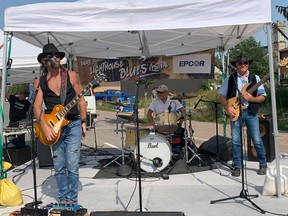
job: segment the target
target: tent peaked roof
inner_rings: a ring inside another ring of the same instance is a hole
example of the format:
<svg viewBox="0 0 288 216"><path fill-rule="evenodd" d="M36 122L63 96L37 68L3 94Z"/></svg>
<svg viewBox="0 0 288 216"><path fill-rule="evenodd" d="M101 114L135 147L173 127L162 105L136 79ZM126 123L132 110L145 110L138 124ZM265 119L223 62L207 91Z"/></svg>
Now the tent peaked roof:
<svg viewBox="0 0 288 216"><path fill-rule="evenodd" d="M120 57L148 55L177 55L221 47L227 50L261 29L265 23L271 22L271 6L270 0L197 0L175 0L148 0L144 1L140 0L104 0L84 0L66 3L58 2L33 4L7 8L5 12L5 31L13 31L15 36L35 45L41 47L49 41L54 43L61 51L78 56L97 57Z"/></svg>

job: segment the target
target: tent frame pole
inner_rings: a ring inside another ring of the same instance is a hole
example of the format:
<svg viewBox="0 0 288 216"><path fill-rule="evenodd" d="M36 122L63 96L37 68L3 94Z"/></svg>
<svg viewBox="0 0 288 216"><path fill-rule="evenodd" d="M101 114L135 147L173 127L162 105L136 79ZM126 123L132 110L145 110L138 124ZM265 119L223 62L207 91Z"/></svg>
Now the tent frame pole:
<svg viewBox="0 0 288 216"><path fill-rule="evenodd" d="M276 166L276 186L277 196L280 197L281 195L281 191L280 170L280 161L279 157L280 157L279 153L278 134L277 115L276 102L275 83L274 76L273 55L272 43L271 34L272 25L273 24L270 23L266 24L267 36L268 54L269 60L269 64L270 84L271 98L272 116L273 128L274 144L275 148Z"/></svg>

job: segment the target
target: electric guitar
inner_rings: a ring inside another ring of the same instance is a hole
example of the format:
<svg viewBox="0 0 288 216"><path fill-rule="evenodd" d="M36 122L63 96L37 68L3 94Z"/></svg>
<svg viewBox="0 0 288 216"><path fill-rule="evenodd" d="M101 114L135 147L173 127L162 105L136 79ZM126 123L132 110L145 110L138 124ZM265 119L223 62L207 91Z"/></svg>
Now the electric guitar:
<svg viewBox="0 0 288 216"><path fill-rule="evenodd" d="M234 117L230 117L231 122L232 121L236 121L238 119L240 112L239 102L239 98L240 97L236 96L235 97L228 99L228 106L232 106L235 110L236 114ZM248 92L250 94L251 94L256 90L257 90L259 86L266 82L269 78L269 74L267 74L258 82L247 91L246 90L250 85L252 83L249 83L245 84L241 90L241 93ZM246 106L242 106L242 109L246 109L247 108Z"/></svg>
<svg viewBox="0 0 288 216"><path fill-rule="evenodd" d="M49 114L44 114L44 119L47 124L51 127L56 134L57 135L55 139L51 141L47 140L42 128L39 120L36 121L35 128L35 132L38 138L44 145L48 145L49 146L53 145L59 140L61 133L61 128L65 126L69 123L69 120L65 119L66 116L73 106L75 106L77 103L86 92L92 87L99 84L107 78L104 74L97 74L97 77L90 83L78 94L64 107L62 105L58 104L54 106L52 112Z"/></svg>

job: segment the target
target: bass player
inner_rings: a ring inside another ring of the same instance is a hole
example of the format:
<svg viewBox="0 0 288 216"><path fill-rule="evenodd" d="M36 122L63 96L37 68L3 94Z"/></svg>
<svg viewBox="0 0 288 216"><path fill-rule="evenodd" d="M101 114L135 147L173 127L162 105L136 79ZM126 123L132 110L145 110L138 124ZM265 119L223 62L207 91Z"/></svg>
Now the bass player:
<svg viewBox="0 0 288 216"><path fill-rule="evenodd" d="M233 165L234 169L231 171L233 176L237 177L240 176L241 160L241 143L242 143L240 135L241 126L242 122L238 118L240 107L235 106L231 106L231 101L235 100L239 101L239 94L240 94L242 105L241 104L242 111L241 116L247 127L247 130L251 138L252 138L259 162L259 169L257 172L258 175L266 175L267 163L264 146L260 133L259 126L258 111L261 103L265 100L266 94L264 87L261 84L252 94L248 93L248 89L260 81L259 76L250 74L249 67L253 61L253 60L243 55L239 55L234 62L230 62L238 71L233 73L225 80L218 91L220 97L220 101L226 112L231 119L232 152L233 156ZM241 91L247 83L251 83L247 89L247 91Z"/></svg>
<svg viewBox="0 0 288 216"><path fill-rule="evenodd" d="M58 202L61 204L77 204L78 198L79 170L80 151L81 141L86 135L86 107L84 97L81 97L77 103L77 106L73 106L64 118L70 122L61 128L60 129L60 135L57 139L57 135L49 124L49 117L54 112L53 108L60 104L65 105L69 103L74 97L82 91L82 87L77 73L73 71L68 71L60 64L60 60L64 58L65 54L64 52L59 52L53 43L48 43L43 48L43 52L38 55L37 59L43 69L43 73L39 80L34 81L34 89L37 91L34 106L35 117L41 128L44 136L47 141L57 140L53 146L52 144L53 156L53 161L55 170L55 174L58 190ZM42 110L43 100L46 108L45 114L43 108Z"/></svg>

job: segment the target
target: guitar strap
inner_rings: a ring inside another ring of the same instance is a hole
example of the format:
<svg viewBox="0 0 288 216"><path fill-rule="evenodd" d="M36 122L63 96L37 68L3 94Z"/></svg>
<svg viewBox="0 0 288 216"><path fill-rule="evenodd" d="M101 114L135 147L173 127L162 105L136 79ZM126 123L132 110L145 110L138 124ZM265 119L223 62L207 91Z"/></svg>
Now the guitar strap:
<svg viewBox="0 0 288 216"><path fill-rule="evenodd" d="M68 71L66 70L61 70L61 85L60 100L62 105L65 105L65 103L67 92L67 79Z"/></svg>

